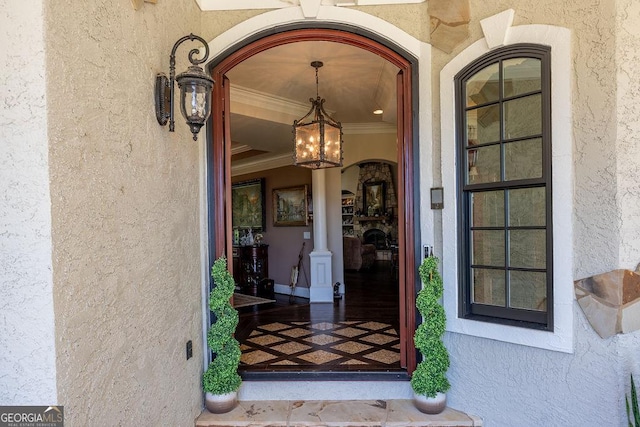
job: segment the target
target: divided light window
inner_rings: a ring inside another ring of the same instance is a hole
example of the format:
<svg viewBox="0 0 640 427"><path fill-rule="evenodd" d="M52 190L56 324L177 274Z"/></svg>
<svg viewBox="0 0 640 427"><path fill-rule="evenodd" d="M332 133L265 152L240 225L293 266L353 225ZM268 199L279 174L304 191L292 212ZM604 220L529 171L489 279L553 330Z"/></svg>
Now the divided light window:
<svg viewBox="0 0 640 427"><path fill-rule="evenodd" d="M458 176L458 199L461 214L459 218L460 317L548 330L552 330L552 256L550 98L550 47L519 44L495 50L470 64L455 77L456 93Z"/></svg>

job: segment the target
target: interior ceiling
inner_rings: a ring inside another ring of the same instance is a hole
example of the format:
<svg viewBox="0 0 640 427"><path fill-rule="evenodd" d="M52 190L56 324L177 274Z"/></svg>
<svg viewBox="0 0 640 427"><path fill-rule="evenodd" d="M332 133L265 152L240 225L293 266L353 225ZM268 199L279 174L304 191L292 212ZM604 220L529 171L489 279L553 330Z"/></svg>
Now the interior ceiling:
<svg viewBox="0 0 640 427"><path fill-rule="evenodd" d="M273 154L292 152L293 142L292 129L293 121L305 115L311 107L309 98L316 98L315 69L310 65L312 61L321 61L325 64L318 71L320 97L325 99L325 109L336 120L341 122L347 134L350 125L396 125L396 76L398 68L373 53L345 44L322 41L307 41L288 44L272 48L255 55L233 68L227 75L231 83L231 138L236 151L245 153L243 157L247 157L246 150L259 150ZM384 115L373 115L373 109L384 108Z"/></svg>

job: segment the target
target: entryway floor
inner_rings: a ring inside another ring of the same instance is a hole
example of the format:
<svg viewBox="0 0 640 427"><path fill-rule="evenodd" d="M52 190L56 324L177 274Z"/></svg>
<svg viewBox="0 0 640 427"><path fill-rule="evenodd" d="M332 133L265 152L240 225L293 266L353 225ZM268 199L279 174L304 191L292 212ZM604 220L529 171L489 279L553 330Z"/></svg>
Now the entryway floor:
<svg viewBox="0 0 640 427"><path fill-rule="evenodd" d="M440 426L445 427L482 426L482 419L450 408L437 415L429 415L419 412L414 406L412 400L351 400L349 401L240 401L238 406L226 414L213 414L205 410L196 420L195 427L238 427L242 426L261 427L400 427L415 427Z"/></svg>
<svg viewBox="0 0 640 427"><path fill-rule="evenodd" d="M399 297L398 280L388 261L378 261L369 269L358 272L345 270L345 295L331 303L309 303L308 299L296 298L290 299L288 295L275 294L273 303L239 308L240 319L235 336L241 345L242 355L239 368L240 375L246 379L248 374L266 374L276 376L288 373L316 373L327 372L352 374L356 372L374 373L389 372L406 373L401 364L401 346L399 318Z"/></svg>

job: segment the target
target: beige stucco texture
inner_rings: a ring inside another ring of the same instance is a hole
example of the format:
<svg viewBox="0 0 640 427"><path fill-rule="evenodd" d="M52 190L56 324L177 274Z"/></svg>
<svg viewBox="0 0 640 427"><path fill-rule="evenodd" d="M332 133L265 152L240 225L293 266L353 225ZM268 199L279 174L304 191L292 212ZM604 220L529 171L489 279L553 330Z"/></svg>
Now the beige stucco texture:
<svg viewBox="0 0 640 427"><path fill-rule="evenodd" d="M199 10L193 1L163 1L134 12L129 0L80 2L46 1L47 61L52 232L58 399L65 407L65 425L183 425L201 410L202 334L199 161L202 141L194 143L180 115L173 135L156 123L153 100L155 73L169 71L169 54L176 39L199 30ZM196 46L180 46L177 68L184 69L188 50ZM187 340L194 340L194 358L186 360L185 347Z"/></svg>

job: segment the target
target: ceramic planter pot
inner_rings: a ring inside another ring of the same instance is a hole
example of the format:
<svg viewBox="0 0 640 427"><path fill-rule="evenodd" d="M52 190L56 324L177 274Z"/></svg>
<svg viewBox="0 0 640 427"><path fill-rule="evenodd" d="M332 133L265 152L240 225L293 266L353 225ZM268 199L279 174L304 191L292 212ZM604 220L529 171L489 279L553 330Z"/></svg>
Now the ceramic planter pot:
<svg viewBox="0 0 640 427"><path fill-rule="evenodd" d="M207 392L205 395L205 406L209 412L219 414L228 412L235 408L238 404L237 397L237 391L235 391L230 393L219 395L212 394Z"/></svg>
<svg viewBox="0 0 640 427"><path fill-rule="evenodd" d="M429 414L439 414L445 409L446 405L446 393L437 393L435 397L429 397L422 395L418 395L414 394L414 404L418 410L424 413Z"/></svg>

